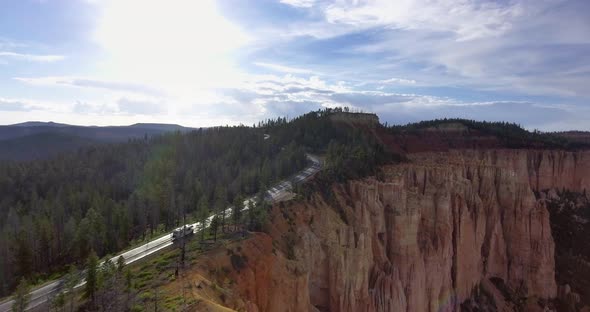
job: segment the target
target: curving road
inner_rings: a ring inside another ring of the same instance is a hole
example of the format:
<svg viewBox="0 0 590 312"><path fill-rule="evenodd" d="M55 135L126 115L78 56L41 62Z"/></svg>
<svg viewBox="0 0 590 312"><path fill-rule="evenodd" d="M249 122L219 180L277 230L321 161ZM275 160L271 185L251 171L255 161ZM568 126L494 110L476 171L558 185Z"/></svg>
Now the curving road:
<svg viewBox="0 0 590 312"><path fill-rule="evenodd" d="M279 200L293 190L293 185L299 183L304 182L316 173L321 170L322 164L319 158L308 154L307 157L312 164L308 167L292 177L279 183L267 191L266 198L267 201L274 202ZM172 232L163 236L153 240L143 245L122 253L112 258L111 261L116 262L119 257L123 256L127 265L157 252L172 245L173 243ZM31 296L27 310L31 310L46 302L62 290L63 280L59 279L43 285L30 292ZM0 304L0 312L8 312L12 310L13 300L6 300ZM248 209L250 203L254 201L254 197L244 200L244 210ZM205 228L209 226L214 216L212 215L205 221ZM202 225L199 222L192 224L194 229L200 229ZM83 281L76 286L76 288L82 287L86 282Z"/></svg>

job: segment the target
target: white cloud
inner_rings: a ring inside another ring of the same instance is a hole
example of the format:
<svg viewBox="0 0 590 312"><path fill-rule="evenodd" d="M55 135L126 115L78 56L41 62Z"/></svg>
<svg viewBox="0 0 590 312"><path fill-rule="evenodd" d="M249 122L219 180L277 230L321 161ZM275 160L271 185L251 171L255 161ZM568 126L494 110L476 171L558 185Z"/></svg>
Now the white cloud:
<svg viewBox="0 0 590 312"><path fill-rule="evenodd" d="M387 79L378 81L378 83L383 84L405 84L409 85L416 84L416 80L399 78L391 78Z"/></svg>
<svg viewBox="0 0 590 312"><path fill-rule="evenodd" d="M161 114L165 112L165 105L162 101L157 102L148 100L127 98L124 97L118 100L117 103L119 108L119 112L126 114L135 115L156 115Z"/></svg>
<svg viewBox="0 0 590 312"><path fill-rule="evenodd" d="M158 89L154 87L139 83L128 82L122 81L106 80L84 77L54 76L50 76L48 77L15 77L14 80L33 85L42 86L60 86L97 89L104 89L117 92L123 92L143 94L146 95L160 97L165 95L164 91Z"/></svg>
<svg viewBox="0 0 590 312"><path fill-rule="evenodd" d="M289 35L309 35L319 38L330 37L377 27L384 27L401 30L424 30L442 33L452 33L455 41L462 41L490 37L497 37L511 30L515 21L530 12L524 12L534 6L538 6L535 12L540 12L550 3L565 0L527 2L527 0L501 2L485 0L400 0L396 1L384 0L350 0L320 1L288 0L282 2L323 15L325 23L319 22L298 23L288 30Z"/></svg>
<svg viewBox="0 0 590 312"><path fill-rule="evenodd" d="M107 96L102 101L82 100L69 104L31 101L18 99L18 103L22 103L29 109L36 109L36 115L60 113L64 116L80 115L80 122L94 116L109 116L100 123L105 124L119 123L123 120L136 122L145 121L173 122L193 126L208 126L224 124L250 124L269 117L284 116L293 117L309 111L325 107L349 107L354 109L378 113L383 121L402 123L410 121L447 117L455 117L475 119L504 120L519 122L526 126L541 128L543 124L551 124L552 129L563 126L563 120L576 120L589 115L570 105L537 104L526 101L463 101L452 98L408 93L401 93L365 90L359 90L353 85L339 81L331 82L316 76L304 78L289 74L283 76L273 75L259 75L245 76L241 84L215 90L214 95L206 101L197 101L178 103L171 99L161 99L138 96L119 96L117 92ZM53 120L64 121L53 116Z"/></svg>
<svg viewBox="0 0 590 312"><path fill-rule="evenodd" d="M24 103L18 100L0 98L0 111L27 111L31 109Z"/></svg>
<svg viewBox="0 0 590 312"><path fill-rule="evenodd" d="M251 77L238 88L220 89L219 93L223 95L218 102L198 107L205 110L210 118L228 117L230 124L243 123L249 124L264 118L280 116L294 117L309 111L327 107L349 107L353 109L378 113L383 122L400 123L446 117L466 118L470 119L517 122L531 129L535 128L546 129L543 125L551 125L551 130L563 126L563 120L576 120L590 116L588 111L570 105L538 104L528 101L464 101L453 98L409 93L401 93L365 90L358 90L348 84L339 82L330 82L318 77L303 78L292 75L260 75ZM589 129L586 124L582 129Z"/></svg>
<svg viewBox="0 0 590 312"><path fill-rule="evenodd" d="M0 50L11 50L24 48L29 47L29 44L28 44L21 42L16 41L11 39L0 37Z"/></svg>
<svg viewBox="0 0 590 312"><path fill-rule="evenodd" d="M470 25L479 23L488 28L496 23L486 24L487 19L478 17L478 13L473 15L478 19L464 18L455 18L455 10L462 14L472 9L484 12L491 9L486 1L479 7L480 2L460 1L457 9L449 9L448 17L436 8L448 3L436 0L431 6L424 6L425 11L439 12L443 15L424 13L410 13L406 22L389 21L365 16L367 20L354 28L358 29L370 25L381 25L370 41L359 41L347 50L359 56L374 55L382 76L386 76L394 70L396 75L405 76L410 75L423 85L459 87L465 89L515 93L527 95L547 95L563 97L590 97L590 90L586 87L590 82L590 71L587 66L590 61L590 21L584 13L590 8L586 2L538 1L519 0L494 4L491 11L510 11L510 14L492 14L490 18L500 21L511 27L501 27L491 32L482 31L468 32L459 29L475 29ZM348 4L353 12L359 7L379 5L379 1L368 4L360 1L357 6ZM416 18L416 14L427 14L434 23L418 23L422 18ZM335 27L352 21L336 20ZM505 9L498 9L502 4ZM403 1L395 4L400 6Z"/></svg>
<svg viewBox="0 0 590 312"><path fill-rule="evenodd" d="M27 54L12 52L4 51L0 51L0 59L9 59L21 61L36 62L48 62L46 63L60 61L66 58L62 55L45 55Z"/></svg>
<svg viewBox="0 0 590 312"><path fill-rule="evenodd" d="M317 1L313 0L280 0L281 3L289 5L300 8L308 8L312 7L315 3Z"/></svg>
<svg viewBox="0 0 590 312"><path fill-rule="evenodd" d="M511 29L513 20L523 14L522 8L518 3L510 2L502 4L498 2L487 1L465 0L460 1L442 0L437 1L421 0L412 1L406 0L396 1L380 0L374 1L344 0L328 6L325 11L327 21L334 24L347 24L362 28L385 26L400 29L422 29L439 32L448 32L455 33L458 41L467 40L500 35Z"/></svg>
<svg viewBox="0 0 590 312"><path fill-rule="evenodd" d="M497 1L461 0L402 0L398 1L380 0L340 0L332 2L318 1L306 8L314 18L287 23L275 29L275 42L281 42L286 37L297 41L302 36L312 36L318 41L346 35L355 35L353 40L347 41L337 51L352 60L374 56L375 71L356 70L360 85L369 85L368 81L384 80L392 73L385 66L396 66L395 76L411 76L423 86L446 86L498 92L510 92L529 95L547 95L563 97L590 97L590 72L586 68L590 58L590 21L585 13L590 7L585 1L544 0L535 1L525 0ZM345 63L340 63L333 71L341 71ZM324 70L329 71L330 65L324 65ZM313 55L315 51L304 51Z"/></svg>
<svg viewBox="0 0 590 312"><path fill-rule="evenodd" d="M241 87L222 89L218 91L225 96L216 105L220 111L224 111L228 114L236 113L236 117L240 117L247 112L255 112L247 117L252 120L282 115L294 116L323 107L348 107L359 110L391 113L400 110L407 112L418 112L422 110L434 111L439 110L491 106L501 104L531 104L527 102L512 101L466 102L451 98L407 93L399 93L364 90L357 90L342 82L332 83L315 76L306 79L290 75L281 76L271 75L252 76Z"/></svg>
<svg viewBox="0 0 590 312"><path fill-rule="evenodd" d="M109 115L116 115L117 109L111 105L104 104L100 103L92 103L85 101L77 101L73 106L71 111L74 113L84 115L96 115L100 116Z"/></svg>
<svg viewBox="0 0 590 312"><path fill-rule="evenodd" d="M62 102L54 101L40 100L28 98L0 98L0 110L4 109L6 111L19 111L23 112L38 111L64 112L69 110L70 105L66 103Z"/></svg>
<svg viewBox="0 0 590 312"><path fill-rule="evenodd" d="M310 74L315 72L307 69L292 67L282 65L263 62L255 62L254 64L258 66L266 68L274 71L287 73L298 74Z"/></svg>

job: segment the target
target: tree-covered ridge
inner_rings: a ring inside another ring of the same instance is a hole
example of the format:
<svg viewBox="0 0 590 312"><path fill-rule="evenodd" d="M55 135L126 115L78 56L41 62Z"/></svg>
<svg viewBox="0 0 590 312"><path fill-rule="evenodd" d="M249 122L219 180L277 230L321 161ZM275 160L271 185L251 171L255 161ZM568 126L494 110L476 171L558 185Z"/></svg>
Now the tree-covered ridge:
<svg viewBox="0 0 590 312"><path fill-rule="evenodd" d="M325 162L323 174L332 181L338 181L363 177L375 173L378 166L390 161L400 161L400 156L387 153L372 131L362 126L356 127L349 124L336 121L332 117L336 115L350 114L350 118L354 119L356 115L361 116L368 114L360 114L350 113L347 108L329 108L304 114L288 122L285 117L259 124L268 132L272 134L270 138L281 144L292 142L299 146L305 146L310 152L325 154Z"/></svg>
<svg viewBox="0 0 590 312"><path fill-rule="evenodd" d="M217 215L214 224L223 228L225 223L242 221L225 218L225 209L232 204L237 208L246 196L260 193L273 183L302 169L306 164L305 152L324 154L326 171L322 178L332 181L361 177L375 172L377 166L391 159L370 131L332 120L334 113L347 112L341 109L327 109L309 113L289 121L285 118L268 120L252 127L216 127L184 133L177 132L153 138L135 139L122 143L86 147L71 153L65 153L53 159L24 162L0 162L0 294L7 294L23 276L33 282L37 277L64 271L70 263L82 264L93 251L100 257L123 250L133 241L163 230L169 230L181 224L184 216L200 221L213 213ZM260 229L264 211L256 208L245 215L250 229Z"/></svg>
<svg viewBox="0 0 590 312"><path fill-rule="evenodd" d="M543 132L537 130L529 131L521 127L519 124L506 122L496 122L480 121L456 118L446 118L399 125L395 125L387 127L391 133L398 135L403 134L413 134L422 133L426 130L438 129L439 130L449 130L448 126L460 125L464 127L463 135L468 136L476 133L482 135L495 136L507 148L555 148L571 150L571 149L590 148L590 145L582 142L577 142L557 133ZM461 129L456 129L459 133Z"/></svg>
<svg viewBox="0 0 590 312"><path fill-rule="evenodd" d="M93 249L100 256L116 252L128 246L131 240L140 238L160 228L169 229L179 224L182 214L198 215L198 208L201 216L217 209L224 209L241 194L255 194L272 183L303 168L306 163L303 147L293 144L279 145L272 141L265 140L261 129L241 126L212 128L185 133L170 134L148 140L138 139L123 143L86 148L48 160L19 163L0 162L0 294L6 294L22 276L32 279L39 274L49 274L63 269L68 263L82 263Z"/></svg>
<svg viewBox="0 0 590 312"><path fill-rule="evenodd" d="M340 109L325 109L307 113L290 120L284 118L270 119L264 122L259 123L258 127L262 128L271 135L269 139L279 144L286 144L293 142L298 145L305 146L309 151L316 152L322 152L326 150L329 142L333 140L343 141L347 139L355 129L348 127L344 127L334 123L330 120L330 116L334 113L343 111Z"/></svg>

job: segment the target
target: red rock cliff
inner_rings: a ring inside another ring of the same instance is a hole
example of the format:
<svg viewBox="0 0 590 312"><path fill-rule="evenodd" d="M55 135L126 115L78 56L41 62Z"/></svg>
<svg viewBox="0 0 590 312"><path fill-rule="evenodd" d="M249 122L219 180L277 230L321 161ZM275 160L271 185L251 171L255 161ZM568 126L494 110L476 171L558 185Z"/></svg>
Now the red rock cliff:
<svg viewBox="0 0 590 312"><path fill-rule="evenodd" d="M483 279L499 276L512 288L540 298L554 298L557 292L554 269L554 244L549 223L549 214L543 202L536 199L533 191L555 187L576 190L590 189L590 152L573 153L550 151L490 150L413 154L411 163L385 167L383 177L353 181L335 188L332 196L315 197L312 201L294 203L282 211L276 206L270 235L278 245L283 244L287 227L295 234L294 260L286 260L282 253L273 251L272 262L259 255L250 255L248 265L239 275L240 293L250 310L266 310L270 306L288 311L293 307L307 306L310 311L456 311L460 303L471 295ZM274 272L261 278L248 278L260 276L256 271ZM294 291L284 292L283 283ZM306 288L293 290L294 285Z"/></svg>

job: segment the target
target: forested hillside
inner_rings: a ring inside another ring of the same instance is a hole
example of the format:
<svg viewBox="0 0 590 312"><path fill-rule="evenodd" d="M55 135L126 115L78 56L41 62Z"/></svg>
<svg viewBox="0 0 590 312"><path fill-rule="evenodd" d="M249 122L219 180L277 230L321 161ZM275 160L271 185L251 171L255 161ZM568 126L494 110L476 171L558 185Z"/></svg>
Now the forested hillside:
<svg viewBox="0 0 590 312"><path fill-rule="evenodd" d="M376 123L368 126L364 122L356 123L358 117L366 114L349 113L347 109L336 108L323 110L306 114L289 121L284 118L280 118L259 124L265 128L268 133L272 133L271 139L280 144L291 142L304 146L314 151L325 155L325 169L323 175L330 180L340 180L365 176L369 174L374 174L376 169L379 165L391 160L400 160L400 156L387 153L372 131L372 127L380 127L377 116L373 115ZM348 117L351 122L345 122ZM331 118L337 116L341 118Z"/></svg>
<svg viewBox="0 0 590 312"><path fill-rule="evenodd" d="M74 151L79 148L95 144L99 144L99 142L74 135L54 132L44 132L10 139L0 140L0 160L8 160L23 161L37 159L43 159L63 152Z"/></svg>
<svg viewBox="0 0 590 312"><path fill-rule="evenodd" d="M224 208L239 195L257 193L272 182L296 172L305 166L306 161L303 147L295 144L281 144L264 139L263 129L242 126L213 128L185 133L176 133L150 139L135 139L126 143L110 144L86 148L48 160L16 163L0 162L0 294L6 295L22 276L34 282L41 276L62 270L70 263L82 263L93 249L100 257L127 247L131 240L143 237L160 229L170 229L178 224L183 211L192 216L207 214L215 210Z"/></svg>
<svg viewBox="0 0 590 312"><path fill-rule="evenodd" d="M471 138L492 137L496 140L495 147L512 148L557 148L571 150L590 147L589 143L579 140L575 140L566 133L559 133L541 132L536 130L529 131L514 123L504 122L492 122L471 120L455 118L448 118L424 121L402 125L394 125L387 128L390 133L397 136L420 135L428 134L432 135L436 132L446 132L448 138L436 138L439 139L448 140L450 136L454 136L455 145L458 137ZM474 147L483 147L481 146L471 146Z"/></svg>
<svg viewBox="0 0 590 312"><path fill-rule="evenodd" d="M83 264L92 250L99 256L115 253L129 246L130 242L178 226L184 213L193 220L202 218L226 208L239 198L259 193L275 182L300 170L306 165L305 152L324 154L326 159L326 177L330 179L350 178L371 174L379 164L388 160L388 156L372 134L361 128L330 119L334 113L342 113L343 109L327 109L306 114L289 121L284 118L268 120L252 127L245 126L208 128L184 133L178 132L151 138L133 139L128 142L85 147L75 152L61 154L54 159L25 162L0 162L0 294L8 294L22 276L33 282L53 273L64 271L69 264Z"/></svg>

